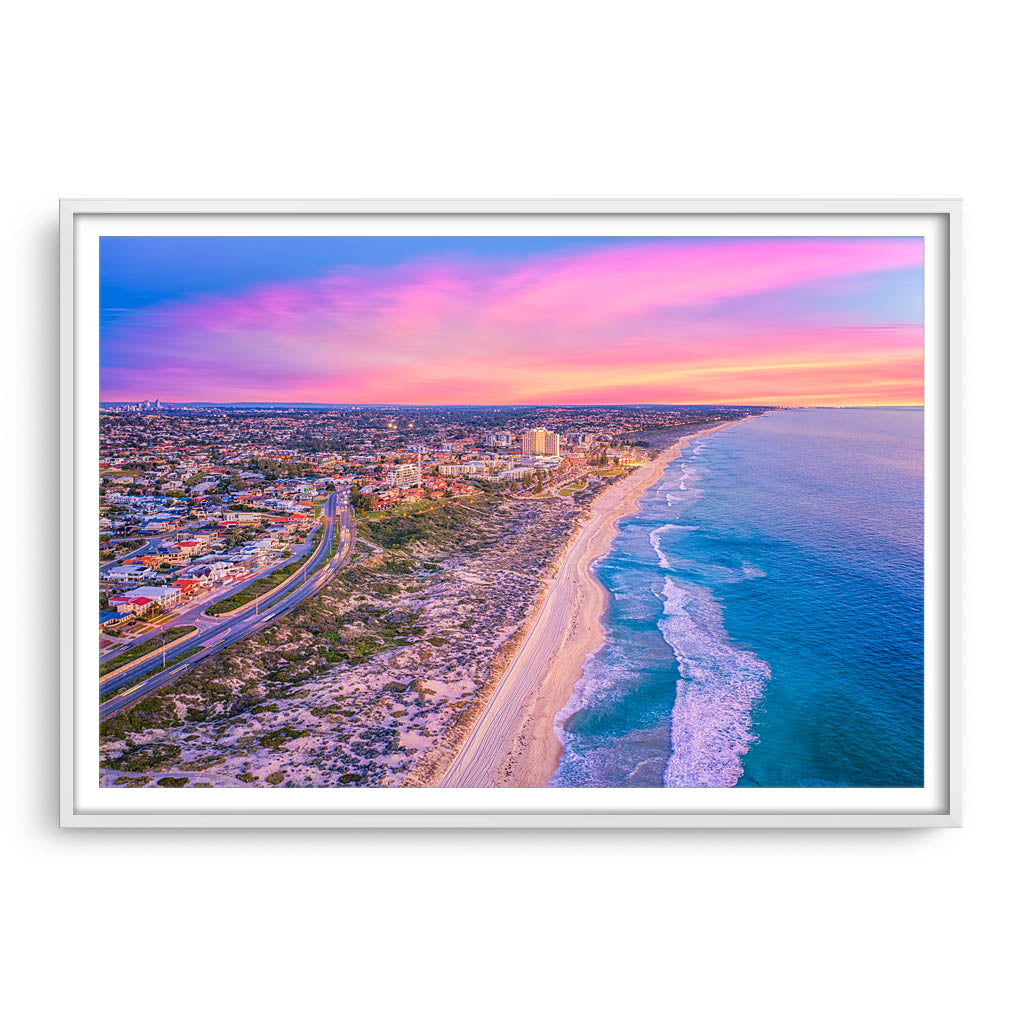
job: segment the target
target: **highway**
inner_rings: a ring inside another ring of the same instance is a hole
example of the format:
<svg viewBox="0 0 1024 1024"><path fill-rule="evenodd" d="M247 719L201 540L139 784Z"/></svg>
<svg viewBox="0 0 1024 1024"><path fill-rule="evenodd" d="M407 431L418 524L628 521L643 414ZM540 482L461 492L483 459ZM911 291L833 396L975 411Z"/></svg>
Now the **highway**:
<svg viewBox="0 0 1024 1024"><path fill-rule="evenodd" d="M322 532L317 525L299 549L284 560L275 562L258 572L229 587L219 587L201 596L198 601L189 602L188 606L161 624L160 631L174 627L196 625L202 619L206 608L245 589L253 583L280 568L303 561L313 549L314 544L322 541ZM133 638L126 643L112 645L100 655L100 673L102 677L104 663L146 642L158 633L151 631ZM160 541L152 541L152 545L155 551Z"/></svg>
<svg viewBox="0 0 1024 1024"><path fill-rule="evenodd" d="M187 654L182 660L126 689L100 706L100 720L105 720L136 703L155 690L175 680L204 660L219 653L234 643L263 628L321 590L351 558L355 540L353 511L347 501L338 509L340 494L332 493L325 507L325 525L319 542L299 578L266 598L270 605L261 607L264 600L231 616L216 617L207 615L204 606L193 609L174 620L174 625L197 625L199 632L184 640L167 653L168 660ZM130 667L118 673L101 685L100 696L122 688L163 663L164 653L159 649ZM327 561L337 529L344 532L336 554ZM218 600L253 583L252 578L237 587L217 595Z"/></svg>

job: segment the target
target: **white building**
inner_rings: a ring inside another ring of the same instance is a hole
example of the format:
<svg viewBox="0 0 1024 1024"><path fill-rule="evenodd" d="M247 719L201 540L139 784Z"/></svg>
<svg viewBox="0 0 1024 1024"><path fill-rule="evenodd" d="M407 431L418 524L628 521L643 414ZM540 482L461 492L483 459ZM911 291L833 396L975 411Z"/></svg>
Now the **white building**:
<svg viewBox="0 0 1024 1024"><path fill-rule="evenodd" d="M438 471L441 476L450 477L492 477L504 470L509 468L512 464L509 460L476 460L459 463L442 464L438 466Z"/></svg>
<svg viewBox="0 0 1024 1024"><path fill-rule="evenodd" d="M164 586L140 586L122 595L122 599L148 598L165 608L174 606L182 600L183 595L181 590L177 588Z"/></svg>
<svg viewBox="0 0 1024 1024"><path fill-rule="evenodd" d="M534 468L529 466L520 466L501 472L498 477L499 480L522 480L528 476L532 477L536 472Z"/></svg>
<svg viewBox="0 0 1024 1024"><path fill-rule="evenodd" d="M387 472L386 479L388 486L401 489L421 486L421 469L419 465L414 463L392 465Z"/></svg>
<svg viewBox="0 0 1024 1024"><path fill-rule="evenodd" d="M468 462L462 463L441 464L437 467L439 475L443 477L455 477L468 476L481 470L483 463L475 463Z"/></svg>
<svg viewBox="0 0 1024 1024"><path fill-rule="evenodd" d="M146 565L139 563L129 563L112 567L103 573L104 579L117 583L131 583L153 578L156 574Z"/></svg>

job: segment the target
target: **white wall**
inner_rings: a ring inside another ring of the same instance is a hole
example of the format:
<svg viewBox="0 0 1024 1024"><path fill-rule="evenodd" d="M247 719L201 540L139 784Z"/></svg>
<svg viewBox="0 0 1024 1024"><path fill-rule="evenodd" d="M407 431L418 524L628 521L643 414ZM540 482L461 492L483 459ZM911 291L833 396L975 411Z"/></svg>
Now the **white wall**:
<svg viewBox="0 0 1024 1024"><path fill-rule="evenodd" d="M67 1019L81 1007L109 1018L150 1020L377 1019L554 1020L558 1014L614 1020L996 1020L1020 963L1020 585L1021 195L1019 26L1002 3L614 3L194 3L34 3L7 10L3 61L3 197L0 337L6 349L4 518L9 559L5 581L4 766L10 820L5 1003L23 1003L12 1020ZM56 200L61 196L619 197L964 197L966 204L965 490L966 828L942 833L609 835L61 834L55 829L55 622L39 616L55 585Z"/></svg>

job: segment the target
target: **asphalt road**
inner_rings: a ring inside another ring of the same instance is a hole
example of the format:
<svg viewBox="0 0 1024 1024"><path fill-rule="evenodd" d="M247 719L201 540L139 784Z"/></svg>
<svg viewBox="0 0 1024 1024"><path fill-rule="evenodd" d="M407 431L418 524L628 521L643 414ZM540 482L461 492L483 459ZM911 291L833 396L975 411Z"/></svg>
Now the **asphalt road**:
<svg viewBox="0 0 1024 1024"><path fill-rule="evenodd" d="M102 570L119 564L131 558L147 554L153 554L157 552L161 544L173 536L176 531L169 531L140 541L139 546L115 558L100 564Z"/></svg>
<svg viewBox="0 0 1024 1024"><path fill-rule="evenodd" d="M183 660L127 689L100 706L100 720L105 720L136 703L155 690L175 680L204 660L219 653L232 644L263 628L321 590L351 558L355 538L352 511L347 501L338 509L339 493L333 493L325 506L325 529L302 577L281 595L280 591L269 597L270 607L254 607L233 616L215 617L206 615L203 606L190 610L174 621L175 625L197 625L199 632L170 650L167 655L168 660L189 652ZM162 663L163 651L157 650L134 666L118 674L100 687L101 696L124 686ZM334 557L327 561L336 530L344 530L343 539ZM228 591L217 595L219 600L233 591ZM235 590L253 583L251 578Z"/></svg>
<svg viewBox="0 0 1024 1024"><path fill-rule="evenodd" d="M195 625L203 618L206 608L243 590L253 583L280 568L300 561L308 556L314 545L322 541L322 531L318 528L305 540L300 548L285 560L275 562L259 572L227 588L217 588L160 625L161 630L173 627ZM154 634L150 631L134 638L128 644L112 645L100 656L100 674L103 674L103 664L114 657L118 656L151 639ZM160 541L152 541L152 545L155 551ZM177 647L173 653L180 653Z"/></svg>

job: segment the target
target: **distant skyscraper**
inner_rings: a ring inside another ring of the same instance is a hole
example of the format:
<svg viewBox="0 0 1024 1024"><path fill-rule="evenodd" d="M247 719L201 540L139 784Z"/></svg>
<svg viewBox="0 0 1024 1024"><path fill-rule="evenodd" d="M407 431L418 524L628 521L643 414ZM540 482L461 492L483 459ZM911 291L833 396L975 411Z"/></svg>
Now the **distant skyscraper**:
<svg viewBox="0 0 1024 1024"><path fill-rule="evenodd" d="M494 432L488 435L488 445L495 447L500 447L504 448L512 445L513 438L511 433L506 431Z"/></svg>
<svg viewBox="0 0 1024 1024"><path fill-rule="evenodd" d="M541 428L526 431L523 437L522 450L524 456L545 455L559 455L559 437L557 433Z"/></svg>

